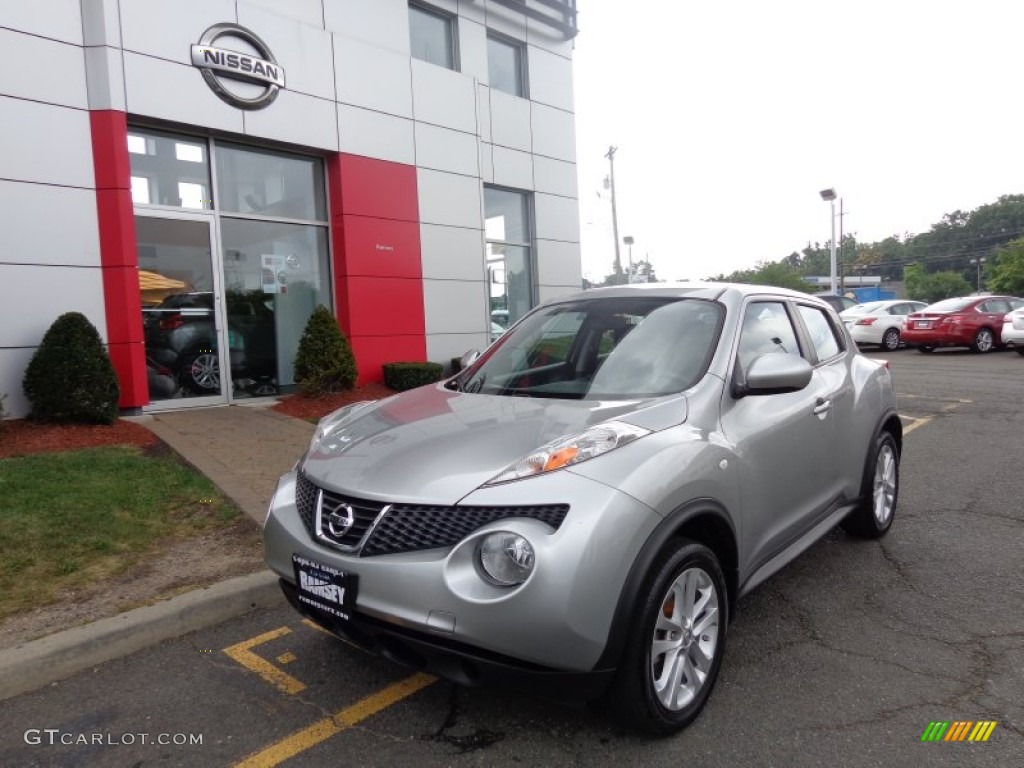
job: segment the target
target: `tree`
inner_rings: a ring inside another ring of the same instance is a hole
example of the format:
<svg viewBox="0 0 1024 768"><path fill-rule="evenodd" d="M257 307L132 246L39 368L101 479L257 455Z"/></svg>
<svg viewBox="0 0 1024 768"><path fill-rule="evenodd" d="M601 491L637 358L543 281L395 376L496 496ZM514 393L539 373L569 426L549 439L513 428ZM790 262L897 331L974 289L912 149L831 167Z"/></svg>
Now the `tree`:
<svg viewBox="0 0 1024 768"><path fill-rule="evenodd" d="M318 305L310 317L300 340L294 363L294 380L304 394L314 395L353 388L357 377L356 363L349 342L341 332L336 319L324 305Z"/></svg>
<svg viewBox="0 0 1024 768"><path fill-rule="evenodd" d="M117 377L98 331L82 313L69 312L59 316L45 333L24 374L23 389L32 406L31 419L44 422L113 424L117 417L120 392Z"/></svg>
<svg viewBox="0 0 1024 768"><path fill-rule="evenodd" d="M971 292L972 286L957 272L949 271L937 272L929 274L919 265L908 265L905 269L905 282L908 298L932 303L948 298L967 295Z"/></svg>
<svg viewBox="0 0 1024 768"><path fill-rule="evenodd" d="M1014 240L1001 248L994 257L993 264L987 269L989 278L987 282L988 289L993 292L1018 296L1024 295L1024 236Z"/></svg>
<svg viewBox="0 0 1024 768"><path fill-rule="evenodd" d="M794 268L783 262L765 262L761 261L754 270L740 270L727 275L720 275L710 280L718 282L730 282L772 286L807 292L810 286Z"/></svg>

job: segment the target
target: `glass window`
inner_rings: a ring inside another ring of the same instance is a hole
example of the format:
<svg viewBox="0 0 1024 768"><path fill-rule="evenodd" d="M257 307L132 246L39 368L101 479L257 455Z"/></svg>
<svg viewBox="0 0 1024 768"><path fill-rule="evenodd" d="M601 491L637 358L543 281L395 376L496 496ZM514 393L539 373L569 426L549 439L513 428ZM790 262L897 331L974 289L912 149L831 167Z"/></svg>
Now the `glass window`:
<svg viewBox="0 0 1024 768"><path fill-rule="evenodd" d="M840 353L842 349L837 337L834 327L824 312L814 307L799 304L799 311L808 332L818 360L823 361L831 359Z"/></svg>
<svg viewBox="0 0 1024 768"><path fill-rule="evenodd" d="M221 211L313 221L327 221L322 164L321 159L252 149L218 142L216 152L218 196L218 206Z"/></svg>
<svg viewBox="0 0 1024 768"><path fill-rule="evenodd" d="M527 193L485 186L485 227L490 309L492 315L499 311L510 325L526 314L534 305L532 243L529 197Z"/></svg>
<svg viewBox="0 0 1024 768"><path fill-rule="evenodd" d="M525 63L524 50L522 45L498 36L488 34L488 56L489 86L516 96L525 97L526 93Z"/></svg>
<svg viewBox="0 0 1024 768"><path fill-rule="evenodd" d="M454 21L453 17L412 3L409 8L411 56L450 69L456 69Z"/></svg>
<svg viewBox="0 0 1024 768"><path fill-rule="evenodd" d="M800 355L799 345L790 319L784 305L779 302L755 302L747 307L741 330L738 355L739 364L743 370L758 356L768 353L782 353Z"/></svg>
<svg viewBox="0 0 1024 768"><path fill-rule="evenodd" d="M204 140L167 133L131 128L128 135L128 146L131 169L131 188L133 204L169 206L190 209L212 209L208 147Z"/></svg>

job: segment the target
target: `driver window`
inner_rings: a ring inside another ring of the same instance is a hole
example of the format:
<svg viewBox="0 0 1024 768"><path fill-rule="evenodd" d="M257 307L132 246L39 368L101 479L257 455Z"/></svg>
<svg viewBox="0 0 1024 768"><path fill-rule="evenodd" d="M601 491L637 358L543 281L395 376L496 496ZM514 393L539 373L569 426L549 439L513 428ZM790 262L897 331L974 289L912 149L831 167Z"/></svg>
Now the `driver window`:
<svg viewBox="0 0 1024 768"><path fill-rule="evenodd" d="M748 305L746 309L740 335L738 358L739 364L743 370L758 356L768 353L784 353L800 356L800 351L795 332L784 305L779 302L756 302Z"/></svg>

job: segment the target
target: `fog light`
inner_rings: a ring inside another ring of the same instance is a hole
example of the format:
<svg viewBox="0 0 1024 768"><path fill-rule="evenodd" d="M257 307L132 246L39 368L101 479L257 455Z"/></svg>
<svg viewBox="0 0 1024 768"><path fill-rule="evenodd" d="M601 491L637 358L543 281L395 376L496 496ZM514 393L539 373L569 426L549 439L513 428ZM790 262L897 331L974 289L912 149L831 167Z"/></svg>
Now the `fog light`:
<svg viewBox="0 0 1024 768"><path fill-rule="evenodd" d="M500 586L512 586L523 583L533 570L535 558L533 548L524 537L509 532L498 532L487 535L479 544L477 552L480 566L485 576L493 583Z"/></svg>

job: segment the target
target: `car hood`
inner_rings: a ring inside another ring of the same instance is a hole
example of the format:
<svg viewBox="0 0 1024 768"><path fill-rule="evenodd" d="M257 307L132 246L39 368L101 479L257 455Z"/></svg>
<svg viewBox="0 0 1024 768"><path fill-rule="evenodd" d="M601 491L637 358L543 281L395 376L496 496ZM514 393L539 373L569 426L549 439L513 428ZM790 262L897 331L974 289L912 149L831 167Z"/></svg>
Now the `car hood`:
<svg viewBox="0 0 1024 768"><path fill-rule="evenodd" d="M343 410L321 421L301 470L318 485L358 498L381 501L452 505L516 461L549 441L584 431L591 426L613 419L630 422L656 431L686 421L686 398L680 395L653 400L589 401L514 397L461 393L437 385L420 388L363 406L346 415Z"/></svg>

